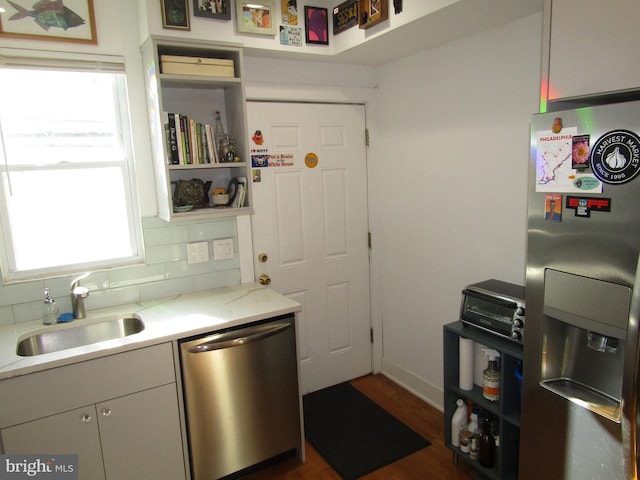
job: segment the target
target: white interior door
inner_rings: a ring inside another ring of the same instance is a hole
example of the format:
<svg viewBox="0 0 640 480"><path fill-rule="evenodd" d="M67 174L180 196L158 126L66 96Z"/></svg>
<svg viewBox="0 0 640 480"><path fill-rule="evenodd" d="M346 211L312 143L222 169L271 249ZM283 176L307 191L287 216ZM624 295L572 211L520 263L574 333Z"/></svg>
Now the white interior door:
<svg viewBox="0 0 640 480"><path fill-rule="evenodd" d="M253 171L253 202L255 213L252 217L253 246L256 278L266 274L271 280L271 287L303 304L298 333L302 379L302 391L306 393L370 373L371 361L366 159L364 106L354 105L248 102L247 110Z"/></svg>

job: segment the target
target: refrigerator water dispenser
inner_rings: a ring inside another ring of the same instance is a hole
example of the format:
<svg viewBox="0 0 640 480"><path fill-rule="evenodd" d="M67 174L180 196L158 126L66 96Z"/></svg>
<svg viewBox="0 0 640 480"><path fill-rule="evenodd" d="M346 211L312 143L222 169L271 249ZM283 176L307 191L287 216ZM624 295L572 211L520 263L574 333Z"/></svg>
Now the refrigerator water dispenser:
<svg viewBox="0 0 640 480"><path fill-rule="evenodd" d="M549 269L545 273L544 300L541 350L541 386L587 409L616 422L620 422L625 342L631 297L631 290L625 286Z"/></svg>

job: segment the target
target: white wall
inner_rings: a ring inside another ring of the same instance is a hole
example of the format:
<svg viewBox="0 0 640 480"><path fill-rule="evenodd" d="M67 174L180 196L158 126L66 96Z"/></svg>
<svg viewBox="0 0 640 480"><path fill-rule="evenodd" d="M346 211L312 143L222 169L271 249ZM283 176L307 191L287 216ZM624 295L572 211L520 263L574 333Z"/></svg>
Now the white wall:
<svg viewBox="0 0 640 480"><path fill-rule="evenodd" d="M462 288L467 284L491 278L523 284L525 268L526 214L526 184L529 147L529 119L538 106L542 14L535 15L383 66L378 69L378 95L373 109L368 109L369 125L372 130L369 157L371 228L373 236L373 296L379 304L384 335L383 370L436 405L442 405L442 325L457 320Z"/></svg>

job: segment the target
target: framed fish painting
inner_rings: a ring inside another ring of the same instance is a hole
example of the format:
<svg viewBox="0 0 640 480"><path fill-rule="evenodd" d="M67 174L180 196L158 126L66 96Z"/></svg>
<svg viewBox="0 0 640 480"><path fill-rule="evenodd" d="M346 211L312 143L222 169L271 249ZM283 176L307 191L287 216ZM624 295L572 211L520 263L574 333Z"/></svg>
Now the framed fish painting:
<svg viewBox="0 0 640 480"><path fill-rule="evenodd" d="M0 0L0 36L24 39L46 40L66 42L97 44L97 38L93 0Z"/></svg>

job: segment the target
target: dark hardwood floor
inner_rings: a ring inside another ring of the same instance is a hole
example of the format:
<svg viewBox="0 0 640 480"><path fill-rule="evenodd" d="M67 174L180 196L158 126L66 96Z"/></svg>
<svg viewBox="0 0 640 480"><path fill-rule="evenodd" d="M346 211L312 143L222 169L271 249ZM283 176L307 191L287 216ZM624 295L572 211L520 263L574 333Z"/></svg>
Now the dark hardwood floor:
<svg viewBox="0 0 640 480"><path fill-rule="evenodd" d="M350 381L352 385L431 442L430 446L369 474L362 478L366 480L468 480L472 478L469 466L461 461L457 466L453 462L453 454L444 444L443 417L442 413L384 376L379 374L360 378ZM323 460L308 442L306 442L306 460L303 464L294 458L290 458L256 472L246 475L242 479L261 480L285 479L290 480L308 479L321 480L340 480L340 476Z"/></svg>

